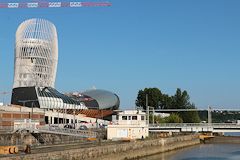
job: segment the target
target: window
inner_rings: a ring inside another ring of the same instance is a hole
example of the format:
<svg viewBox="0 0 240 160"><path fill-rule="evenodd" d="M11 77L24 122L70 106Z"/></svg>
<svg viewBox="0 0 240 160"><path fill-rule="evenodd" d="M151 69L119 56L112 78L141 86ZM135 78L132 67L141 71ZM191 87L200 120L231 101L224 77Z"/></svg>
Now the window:
<svg viewBox="0 0 240 160"><path fill-rule="evenodd" d="M116 115L116 120L119 120L119 115Z"/></svg>
<svg viewBox="0 0 240 160"><path fill-rule="evenodd" d="M128 116L128 120L131 120L131 116Z"/></svg>
<svg viewBox="0 0 240 160"><path fill-rule="evenodd" d="M141 120L144 120L145 118L145 116L141 116Z"/></svg>
<svg viewBox="0 0 240 160"><path fill-rule="evenodd" d="M127 116L122 116L122 120L127 120Z"/></svg>
<svg viewBox="0 0 240 160"><path fill-rule="evenodd" d="M137 116L132 116L132 120L137 120Z"/></svg>

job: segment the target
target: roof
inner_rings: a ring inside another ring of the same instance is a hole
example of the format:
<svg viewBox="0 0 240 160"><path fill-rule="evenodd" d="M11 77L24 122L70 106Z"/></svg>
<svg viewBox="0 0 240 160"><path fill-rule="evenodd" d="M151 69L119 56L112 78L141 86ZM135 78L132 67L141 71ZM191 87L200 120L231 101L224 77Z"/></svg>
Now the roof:
<svg viewBox="0 0 240 160"><path fill-rule="evenodd" d="M82 94L90 97L96 100L99 106L99 109L101 109L114 108L112 107L118 108L120 103L119 97L115 94L109 91L98 89L92 89L94 90L89 90L82 93Z"/></svg>

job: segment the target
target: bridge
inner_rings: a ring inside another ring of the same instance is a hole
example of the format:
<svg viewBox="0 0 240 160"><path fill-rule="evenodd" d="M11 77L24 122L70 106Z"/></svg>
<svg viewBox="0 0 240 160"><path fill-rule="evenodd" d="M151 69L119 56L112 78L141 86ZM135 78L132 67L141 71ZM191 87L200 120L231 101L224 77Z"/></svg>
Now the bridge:
<svg viewBox="0 0 240 160"><path fill-rule="evenodd" d="M163 123L161 124L149 124L149 132L211 132L215 133L224 132L224 133L229 132L240 132L240 124L236 123Z"/></svg>

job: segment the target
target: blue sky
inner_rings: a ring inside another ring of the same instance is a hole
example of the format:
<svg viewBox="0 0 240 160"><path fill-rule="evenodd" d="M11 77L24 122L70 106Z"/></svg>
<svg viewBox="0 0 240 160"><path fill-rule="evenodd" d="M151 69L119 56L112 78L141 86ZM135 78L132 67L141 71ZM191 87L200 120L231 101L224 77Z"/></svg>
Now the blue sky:
<svg viewBox="0 0 240 160"><path fill-rule="evenodd" d="M54 23L58 31L59 49L59 59L56 83L56 88L61 92L76 91L83 91L94 86L99 89L105 89L117 93L120 97L122 108L134 108L138 90L148 87L158 87L165 93L173 95L177 87L189 91L192 102L199 108L205 108L210 105L220 108L239 108L240 104L240 76L239 72L240 68L240 0L234 0L155 0L108 0L113 3L111 7L60 8L56 9L0 9L0 18L1 22L0 33L0 91L11 91L14 71L14 45L16 29L21 22L30 18L42 18L47 19ZM0 98L9 101L11 95Z"/></svg>

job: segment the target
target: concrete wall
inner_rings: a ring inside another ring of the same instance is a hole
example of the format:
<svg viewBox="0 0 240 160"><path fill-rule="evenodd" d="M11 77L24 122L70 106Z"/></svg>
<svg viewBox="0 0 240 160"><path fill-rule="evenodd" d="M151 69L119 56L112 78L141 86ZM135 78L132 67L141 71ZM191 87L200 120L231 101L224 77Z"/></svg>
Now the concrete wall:
<svg viewBox="0 0 240 160"><path fill-rule="evenodd" d="M236 144L240 144L240 137L238 136L217 136L213 138L205 141L207 143L227 143Z"/></svg>
<svg viewBox="0 0 240 160"><path fill-rule="evenodd" d="M108 159L115 160L121 160L125 159L136 158L148 155L159 153L176 149L192 145L198 144L200 143L199 139L194 136L178 136L180 137L164 138L156 139L140 141L126 143L122 143L111 145L99 146L87 148L72 149L72 150L57 151L45 153L33 154L17 156L14 157L0 158L2 160L18 160L22 159L27 160L33 159L44 160L48 160L53 159L55 160L66 159L75 160L73 159L84 160L88 159L91 160L98 159L105 160L103 159L110 160Z"/></svg>
<svg viewBox="0 0 240 160"><path fill-rule="evenodd" d="M13 145L21 146L22 145L26 145L28 144L32 146L37 146L40 144L39 140L34 137L31 133L25 132L23 130L23 132L11 134L0 134L0 146ZM42 133L41 132L41 136L45 143L45 144L49 145L54 144L61 144L65 143L80 142L84 141L84 139L83 138L71 136L54 134Z"/></svg>

